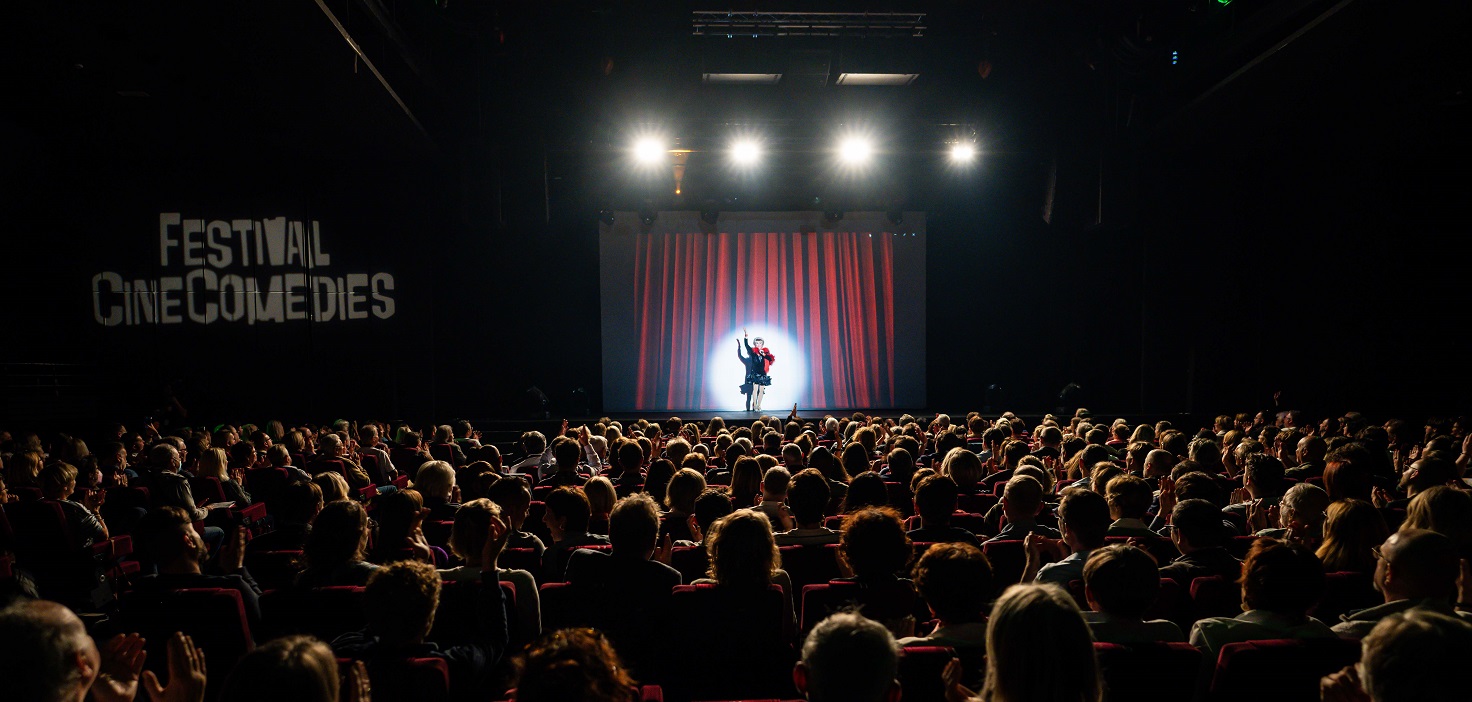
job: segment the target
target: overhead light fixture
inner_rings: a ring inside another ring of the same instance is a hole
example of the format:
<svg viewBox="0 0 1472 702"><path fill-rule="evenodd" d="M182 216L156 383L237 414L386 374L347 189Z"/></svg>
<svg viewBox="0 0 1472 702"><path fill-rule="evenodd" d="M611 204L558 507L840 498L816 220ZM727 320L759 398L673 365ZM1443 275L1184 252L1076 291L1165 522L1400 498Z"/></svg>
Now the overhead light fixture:
<svg viewBox="0 0 1472 702"><path fill-rule="evenodd" d="M782 77L782 73L703 73L703 83L710 84L753 85L777 85Z"/></svg>
<svg viewBox="0 0 1472 702"><path fill-rule="evenodd" d="M761 153L761 149L758 143L751 139L741 139L733 142L730 153L731 160L738 165L747 166L753 165L759 160Z"/></svg>
<svg viewBox="0 0 1472 702"><path fill-rule="evenodd" d="M913 83L918 77L919 73L840 73L836 81L836 85L861 86L904 86Z"/></svg>
<svg viewBox="0 0 1472 702"><path fill-rule="evenodd" d="M873 146L869 139L859 136L850 136L842 139L839 145L839 157L842 162L849 165L860 165L869 161L873 152Z"/></svg>
<svg viewBox="0 0 1472 702"><path fill-rule="evenodd" d="M973 144L963 142L952 145L949 152L952 163L968 163L974 160L977 154L977 150Z"/></svg>
<svg viewBox="0 0 1472 702"><path fill-rule="evenodd" d="M656 164L664 159L667 149L663 141L653 137L645 137L637 140L634 145L633 152L635 159L639 162L645 164Z"/></svg>

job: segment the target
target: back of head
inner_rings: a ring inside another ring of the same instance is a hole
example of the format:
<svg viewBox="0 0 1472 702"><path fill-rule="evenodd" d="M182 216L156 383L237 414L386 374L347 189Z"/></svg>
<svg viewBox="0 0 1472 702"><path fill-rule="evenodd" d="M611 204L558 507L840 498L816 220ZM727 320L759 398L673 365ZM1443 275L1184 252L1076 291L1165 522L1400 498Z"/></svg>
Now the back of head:
<svg viewBox="0 0 1472 702"><path fill-rule="evenodd" d="M1418 493L1409 504L1404 526L1436 531L1450 538L1464 554L1472 552L1472 497L1467 492L1446 486L1435 486Z"/></svg>
<svg viewBox="0 0 1472 702"><path fill-rule="evenodd" d="M1286 471L1282 462L1277 458L1267 454L1252 454L1248 459L1244 469L1244 478L1258 486L1268 495L1279 495L1283 489L1284 476Z"/></svg>
<svg viewBox="0 0 1472 702"><path fill-rule="evenodd" d="M1319 556L1330 571L1350 570L1367 572L1374 569L1375 560L1371 550L1381 545L1389 534L1385 520L1377 508L1367 501L1351 499L1333 502L1327 510L1324 528L1324 540L1318 551Z"/></svg>
<svg viewBox="0 0 1472 702"><path fill-rule="evenodd" d="M272 640L256 648L238 661L225 681L221 695L221 702L260 702L264 700L275 702L338 702L339 680L335 655L328 645L313 637L298 635Z"/></svg>
<svg viewBox="0 0 1472 702"><path fill-rule="evenodd" d="M1160 580L1157 560L1143 549L1123 544L1116 544L1094 550L1085 563L1083 578L1088 596L1101 612L1120 617L1135 619L1141 618L1158 597Z"/></svg>
<svg viewBox="0 0 1472 702"><path fill-rule="evenodd" d="M1021 519L1032 520L1042 505L1043 487L1037 479L1030 476L1022 475L1013 477L1007 481L1003 493L1003 498L1009 520L1014 521Z"/></svg>
<svg viewBox="0 0 1472 702"><path fill-rule="evenodd" d="M549 493L544 499L545 507L547 511L558 517L565 518L564 531L570 534L586 533L591 514L590 504L583 492L578 489L567 487L560 487Z"/></svg>
<svg viewBox="0 0 1472 702"><path fill-rule="evenodd" d="M1323 476L1325 489L1333 500L1352 499L1370 500L1373 485L1372 480L1372 467L1375 458L1366 447L1359 443L1350 443L1329 452L1325 459L1326 465Z"/></svg>
<svg viewBox="0 0 1472 702"><path fill-rule="evenodd" d="M311 522L324 505L322 489L317 484L310 482L300 482L287 485L282 491L278 515L282 520L303 524Z"/></svg>
<svg viewBox="0 0 1472 702"><path fill-rule="evenodd" d="M519 477L509 477L496 481L487 491L487 498L499 505L502 509L508 512L514 512L524 508L531 503L531 494L524 479Z"/></svg>
<svg viewBox="0 0 1472 702"><path fill-rule="evenodd" d="M695 515L696 521L702 532L707 532L712 524L718 519L732 513L734 509L731 497L725 490L718 488L707 488L695 502Z"/></svg>
<svg viewBox="0 0 1472 702"><path fill-rule="evenodd" d="M961 491L968 493L975 491L976 485L985 475L985 468L977 455L964 447L959 447L950 450L945 456L938 473L951 477Z"/></svg>
<svg viewBox="0 0 1472 702"><path fill-rule="evenodd" d="M1094 549L1103 545L1111 522L1110 508L1104 497L1092 491L1081 488L1072 488L1065 491L1059 504L1058 513L1060 524L1065 526L1085 549Z"/></svg>
<svg viewBox="0 0 1472 702"><path fill-rule="evenodd" d="M363 555L362 551L367 535L367 514L363 507L355 502L340 500L327 503L314 521L312 529L304 545L304 555L309 568L320 569L331 569L361 559Z"/></svg>
<svg viewBox="0 0 1472 702"><path fill-rule="evenodd" d="M848 564L856 577L863 579L891 577L905 569L912 555L911 542L905 532L899 513L891 508L866 508L847 516L843 521L839 549L840 555Z"/></svg>
<svg viewBox="0 0 1472 702"><path fill-rule="evenodd" d="M1172 513L1171 523L1174 531L1184 538L1195 548L1208 548L1221 546L1225 542L1226 531L1222 521L1222 513L1216 505L1201 499L1187 499L1177 503Z"/></svg>
<svg viewBox="0 0 1472 702"><path fill-rule="evenodd" d="M775 543L770 523L763 513L749 509L743 509L716 520L705 540L709 563L708 575L722 586L744 588L768 586L780 564L780 553Z"/></svg>
<svg viewBox="0 0 1472 702"><path fill-rule="evenodd" d="M92 644L81 621L62 605L44 600L19 602L0 612L0 680L6 699L42 702L60 702L75 697L89 681L83 678L76 663L76 656L84 654Z"/></svg>
<svg viewBox="0 0 1472 702"><path fill-rule="evenodd" d="M500 515L501 509L496 503L484 498L466 501L456 512L449 541L450 550L458 557L472 565L478 565L485 542L491 532L492 520Z"/></svg>
<svg viewBox="0 0 1472 702"><path fill-rule="evenodd" d="M798 524L813 524L821 521L831 497L831 489L827 479L816 469L808 468L800 471L791 478L787 492L787 502Z"/></svg>
<svg viewBox="0 0 1472 702"><path fill-rule="evenodd" d="M1154 495L1148 481L1133 475L1121 474L1109 480L1105 487L1105 494L1110 510L1120 518L1143 519L1150 507Z"/></svg>
<svg viewBox="0 0 1472 702"><path fill-rule="evenodd" d="M1363 688L1374 702L1453 702L1467 699L1467 690L1464 669L1466 651L1472 650L1472 626L1456 617L1425 609L1416 608L1384 618L1362 641L1361 674Z"/></svg>
<svg viewBox="0 0 1472 702"><path fill-rule="evenodd" d="M1175 490L1177 499L1201 499L1212 503L1220 509L1226 506L1229 497L1214 477L1198 470L1194 470L1176 477Z"/></svg>
<svg viewBox="0 0 1472 702"><path fill-rule="evenodd" d="M609 515L609 537L615 554L645 558L655 547L660 525L660 517L658 507L648 495L643 493L634 493L617 501Z"/></svg>
<svg viewBox="0 0 1472 702"><path fill-rule="evenodd" d="M948 525L952 514L956 509L958 500L958 489L956 483L948 475L932 475L922 480L916 490L914 498L917 513L921 516L926 528L943 527Z"/></svg>
<svg viewBox="0 0 1472 702"><path fill-rule="evenodd" d="M140 553L144 558L155 564L167 564L189 555L191 548L185 538L186 531L192 523L192 517L181 508L169 506L162 506L151 510L138 521L133 536ZM202 542L196 545L196 549L205 548Z"/></svg>
<svg viewBox="0 0 1472 702"><path fill-rule="evenodd" d="M1457 581L1460 574L1460 556L1452 540L1445 536L1432 531L1412 528L1403 528L1387 539L1382 548L1386 579L1390 581L1396 595L1409 599L1435 599L1449 601L1458 594ZM1381 582L1381 589L1385 591L1386 585Z"/></svg>
<svg viewBox="0 0 1472 702"><path fill-rule="evenodd" d="M665 504L669 509L686 514L693 514L695 500L706 488L706 480L700 472L690 468L682 468L672 477L667 487Z"/></svg>
<svg viewBox="0 0 1472 702"><path fill-rule="evenodd" d="M831 616L819 623L809 634L802 647L803 688L808 700L815 702L880 702L887 699L897 687L899 648L894 638L884 626L855 613L843 612Z"/></svg>
<svg viewBox="0 0 1472 702"><path fill-rule="evenodd" d="M949 624L956 624L982 621L985 616L985 609L994 589L993 570L985 555L976 547L966 543L937 543L926 550L915 566L914 581L918 590L936 617Z"/></svg>
<svg viewBox="0 0 1472 702"><path fill-rule="evenodd" d="M456 475L454 469L449 463L444 461L435 460L423 463L419 468L414 479L414 488L420 492L426 497L444 500L449 499L455 486Z"/></svg>
<svg viewBox="0 0 1472 702"><path fill-rule="evenodd" d="M69 464L60 462L55 462L43 467L37 476L37 481L44 496L49 499L58 500L64 500L70 497L69 487L73 486L77 478L77 469Z"/></svg>
<svg viewBox="0 0 1472 702"><path fill-rule="evenodd" d="M439 600L441 580L433 565L414 561L398 561L378 569L369 577L364 593L364 605L369 633L379 637L388 645L402 645L422 642L429 633Z"/></svg>
<svg viewBox="0 0 1472 702"><path fill-rule="evenodd" d="M766 493L772 495L784 495L791 481L791 473L786 469L779 466L767 469L762 480L762 490Z"/></svg>
<svg viewBox="0 0 1472 702"><path fill-rule="evenodd" d="M1295 484L1286 491L1281 501L1281 513L1285 524L1295 522L1302 523L1311 535L1321 535L1325 512L1331 502L1326 491L1315 485L1306 482Z"/></svg>
<svg viewBox="0 0 1472 702"><path fill-rule="evenodd" d="M885 482L879 474L872 471L864 471L854 476L843 501L841 509L845 513L869 506L884 506L888 504L888 494Z"/></svg>
<svg viewBox="0 0 1472 702"><path fill-rule="evenodd" d="M993 608L987 630L987 674L982 698L997 702L1025 702L1035 700L1079 702L1098 702L1102 696L1102 686L1091 634L1071 596L1054 585L1023 584L1011 586L998 600Z"/></svg>
<svg viewBox="0 0 1472 702"><path fill-rule="evenodd" d="M546 634L516 660L517 678L515 699L519 702L559 702L575 700L582 702L634 702L638 697L634 690L635 682L630 678L613 647L603 634L591 628L557 630Z"/></svg>
<svg viewBox="0 0 1472 702"><path fill-rule="evenodd" d="M1303 618L1322 596L1325 582L1323 565L1313 552L1300 544L1278 539L1259 538L1253 543L1244 562L1240 580L1244 610L1264 610L1294 619Z"/></svg>

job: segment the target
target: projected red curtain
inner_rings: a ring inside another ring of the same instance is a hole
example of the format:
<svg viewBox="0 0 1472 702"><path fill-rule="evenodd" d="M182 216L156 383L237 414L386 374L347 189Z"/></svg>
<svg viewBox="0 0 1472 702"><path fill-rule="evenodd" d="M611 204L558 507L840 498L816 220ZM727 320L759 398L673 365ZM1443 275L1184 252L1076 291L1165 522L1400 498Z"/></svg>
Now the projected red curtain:
<svg viewBox="0 0 1472 702"><path fill-rule="evenodd" d="M703 370L715 344L724 342L745 323L780 328L797 341L798 349L775 349L778 372L784 359L799 353L807 368L807 388L801 392L805 407L853 409L894 406L896 365L894 338L894 262L891 236L832 232L807 233L636 233L636 296L639 349L635 405L640 408L715 409L702 390L709 382L739 386L740 378L705 379Z"/></svg>

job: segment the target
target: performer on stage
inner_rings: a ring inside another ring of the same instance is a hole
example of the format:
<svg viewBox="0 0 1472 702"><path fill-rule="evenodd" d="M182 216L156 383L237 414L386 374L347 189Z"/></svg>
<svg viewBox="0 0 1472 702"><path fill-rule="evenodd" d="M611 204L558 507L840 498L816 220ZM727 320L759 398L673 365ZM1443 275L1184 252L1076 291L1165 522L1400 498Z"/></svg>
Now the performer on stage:
<svg viewBox="0 0 1472 702"><path fill-rule="evenodd" d="M764 340L758 337L748 342L745 331L743 329L743 340L738 345L738 357L746 368L745 381L740 390L746 397L746 410L759 412L766 388L771 384L769 370L776 357L764 346ZM745 354L742 353L742 346L745 346Z"/></svg>

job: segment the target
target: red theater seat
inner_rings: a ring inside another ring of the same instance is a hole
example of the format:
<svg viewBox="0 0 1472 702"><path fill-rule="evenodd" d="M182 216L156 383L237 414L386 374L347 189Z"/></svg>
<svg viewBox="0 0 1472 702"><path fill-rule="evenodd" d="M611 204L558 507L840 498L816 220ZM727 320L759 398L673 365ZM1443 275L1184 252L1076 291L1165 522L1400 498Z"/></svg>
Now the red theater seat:
<svg viewBox="0 0 1472 702"><path fill-rule="evenodd" d="M1235 582L1226 580L1220 576L1197 577L1191 582L1190 595L1194 619L1213 617L1232 617L1241 613L1242 594L1240 586Z"/></svg>
<svg viewBox="0 0 1472 702"><path fill-rule="evenodd" d="M1162 642L1125 645L1095 642L1094 649L1111 700L1157 700L1188 699L1195 689L1201 669L1202 652L1190 644L1178 642Z"/></svg>
<svg viewBox="0 0 1472 702"><path fill-rule="evenodd" d="M540 558L534 548L508 548L503 551L497 561L500 567L508 569L520 569L529 571L535 576L541 571Z"/></svg>
<svg viewBox="0 0 1472 702"><path fill-rule="evenodd" d="M272 551L252 551L248 549L245 555L245 565L252 576L263 589L268 590L288 588L294 584L297 576L303 569L303 552L298 550Z"/></svg>
<svg viewBox="0 0 1472 702"><path fill-rule="evenodd" d="M454 465L454 448L449 444L435 444L430 446L430 454L435 460L447 462Z"/></svg>
<svg viewBox="0 0 1472 702"><path fill-rule="evenodd" d="M240 591L222 588L195 588L156 593L126 593L119 601L119 630L140 633L146 640L147 659L146 666L164 679L167 668L167 643L175 632L182 632L189 636L204 653L208 670L229 671L240 658L255 647ZM224 675L211 674L209 679L207 699L216 699L215 692L224 681Z"/></svg>
<svg viewBox="0 0 1472 702"><path fill-rule="evenodd" d="M680 572L685 583L690 583L697 579L706 577L709 563L707 549L703 546L695 546L691 547L676 547L672 550L670 565Z"/></svg>
<svg viewBox="0 0 1472 702"><path fill-rule="evenodd" d="M795 592L800 593L805 585L826 583L831 580L842 576L838 561L837 543L827 545L801 545L783 546L779 548L782 566L789 575Z"/></svg>
<svg viewBox="0 0 1472 702"><path fill-rule="evenodd" d="M1120 544L1133 544L1151 554L1156 560L1159 565L1166 565L1181 555L1172 541L1168 538L1156 536L1152 537L1140 537L1108 536L1105 543L1109 545Z"/></svg>
<svg viewBox="0 0 1472 702"><path fill-rule="evenodd" d="M806 633L830 615L842 609L858 606L864 616L883 622L917 615L923 606L917 593L897 582L893 588L876 589L856 583L843 581L830 581L829 583L804 586L801 592L801 630Z"/></svg>
<svg viewBox="0 0 1472 702"><path fill-rule="evenodd" d="M689 645L671 645L664 656L661 680L666 692L674 699L717 699L723 697L795 697L790 674L797 656L791 646L790 623L784 622L784 591L775 585L761 591L735 591L715 585L684 585L674 588L670 602L669 622L696 623L703 635L685 632L695 637Z"/></svg>
<svg viewBox="0 0 1472 702"><path fill-rule="evenodd" d="M1282 702L1317 699L1319 679L1359 661L1361 649L1358 641L1334 638L1309 640L1262 640L1227 644L1221 649L1210 687L1210 699L1219 701Z"/></svg>
<svg viewBox="0 0 1472 702"><path fill-rule="evenodd" d="M439 658L405 658L401 659L373 659L365 662L369 677L374 702L445 702L450 699L449 669L445 661ZM339 669L344 675L351 659L338 658Z"/></svg>
<svg viewBox="0 0 1472 702"><path fill-rule="evenodd" d="M928 646L908 646L903 648L899 663L898 675L903 693L902 699L908 702L945 702L945 687L942 680L942 673L951 659L957 657L956 651L950 647Z"/></svg>
<svg viewBox="0 0 1472 702"><path fill-rule="evenodd" d="M1376 606L1384 602L1383 595L1375 589L1373 582L1373 574L1357 572L1335 572L1326 574L1324 592L1319 604L1313 612L1313 616L1331 625L1337 622L1340 616L1357 610Z"/></svg>
<svg viewBox="0 0 1472 702"><path fill-rule="evenodd" d="M1020 581L1026 562L1026 553L1021 539L983 542L982 549L992 566L996 581L1001 589ZM1051 555L1045 554L1043 563L1049 563L1055 560Z"/></svg>

